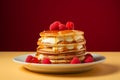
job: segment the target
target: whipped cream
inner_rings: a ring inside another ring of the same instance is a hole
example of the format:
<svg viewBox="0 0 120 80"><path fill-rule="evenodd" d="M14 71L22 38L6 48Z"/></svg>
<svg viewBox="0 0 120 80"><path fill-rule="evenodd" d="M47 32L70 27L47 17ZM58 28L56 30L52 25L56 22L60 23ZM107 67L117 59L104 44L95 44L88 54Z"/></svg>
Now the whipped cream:
<svg viewBox="0 0 120 80"><path fill-rule="evenodd" d="M41 42L44 43L50 43L54 44L55 43L55 39L53 38L43 38Z"/></svg>
<svg viewBox="0 0 120 80"><path fill-rule="evenodd" d="M66 48L71 50L72 48L73 50L75 46L73 45L67 45Z"/></svg>
<svg viewBox="0 0 120 80"><path fill-rule="evenodd" d="M64 51L65 48L69 50L75 49L76 48L78 50L82 49L84 46L82 45L81 44L76 46L77 45L73 45L69 44L71 45L67 44L66 46L61 46L53 47L52 50L55 51Z"/></svg>
<svg viewBox="0 0 120 80"><path fill-rule="evenodd" d="M45 56L41 54L38 56L38 60L42 60L44 57Z"/></svg>
<svg viewBox="0 0 120 80"><path fill-rule="evenodd" d="M82 36L78 35L75 35L77 36L74 36L75 41L77 41L81 39L82 40L85 38L81 35Z"/></svg>
<svg viewBox="0 0 120 80"><path fill-rule="evenodd" d="M73 40L73 37L71 36L66 36L65 39L65 41L70 42L74 41Z"/></svg>
<svg viewBox="0 0 120 80"><path fill-rule="evenodd" d="M55 44L61 41L63 41L63 38L59 37L55 38L56 37L45 37L47 38L42 38L42 41L40 42L44 43L48 43Z"/></svg>
<svg viewBox="0 0 120 80"><path fill-rule="evenodd" d="M83 45L78 45L77 48L79 50L83 48Z"/></svg>

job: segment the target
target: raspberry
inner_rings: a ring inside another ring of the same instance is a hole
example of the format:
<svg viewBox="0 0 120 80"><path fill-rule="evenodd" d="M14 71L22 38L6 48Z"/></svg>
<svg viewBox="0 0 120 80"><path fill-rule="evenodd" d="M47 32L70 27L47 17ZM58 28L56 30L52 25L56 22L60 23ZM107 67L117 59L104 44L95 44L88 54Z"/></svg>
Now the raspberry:
<svg viewBox="0 0 120 80"><path fill-rule="evenodd" d="M42 58L44 59L40 62L43 64L51 64L50 59L46 57L47 58Z"/></svg>
<svg viewBox="0 0 120 80"><path fill-rule="evenodd" d="M90 54L86 54L85 57L84 61L82 62L87 63L95 61L94 60L93 56Z"/></svg>
<svg viewBox="0 0 120 80"><path fill-rule="evenodd" d="M59 26L56 24L51 24L49 29L52 30L59 30Z"/></svg>
<svg viewBox="0 0 120 80"><path fill-rule="evenodd" d="M61 22L60 21L56 21L52 23L49 28L51 30L59 30L59 24L61 24Z"/></svg>
<svg viewBox="0 0 120 80"><path fill-rule="evenodd" d="M74 29L74 23L69 21L66 23L66 27L69 31L70 30Z"/></svg>
<svg viewBox="0 0 120 80"><path fill-rule="evenodd" d="M39 60L35 57L33 57L31 61L31 63L39 63Z"/></svg>
<svg viewBox="0 0 120 80"><path fill-rule="evenodd" d="M90 57L88 56L94 57L89 53L88 53L84 56L86 57Z"/></svg>
<svg viewBox="0 0 120 80"><path fill-rule="evenodd" d="M28 55L25 61L25 62L34 63L39 63L39 60L37 58L32 56L33 55Z"/></svg>
<svg viewBox="0 0 120 80"><path fill-rule="evenodd" d="M66 28L67 27L63 24L59 24L59 30L65 30Z"/></svg>
<svg viewBox="0 0 120 80"><path fill-rule="evenodd" d="M25 61L26 62L31 62L31 61L33 57L32 55L28 55Z"/></svg>
<svg viewBox="0 0 120 80"><path fill-rule="evenodd" d="M73 57L72 62L71 60L70 64L77 64L81 63L78 57L74 56L76 57Z"/></svg>

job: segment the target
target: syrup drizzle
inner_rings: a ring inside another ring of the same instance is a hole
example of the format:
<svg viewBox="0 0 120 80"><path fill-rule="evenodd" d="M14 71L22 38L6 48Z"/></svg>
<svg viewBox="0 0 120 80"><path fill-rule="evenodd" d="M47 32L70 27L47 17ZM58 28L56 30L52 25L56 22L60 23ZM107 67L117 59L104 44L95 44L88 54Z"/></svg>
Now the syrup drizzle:
<svg viewBox="0 0 120 80"><path fill-rule="evenodd" d="M58 53L58 49L57 40L57 36L55 36L55 46L54 44L55 49L55 53ZM57 63L58 54L56 57L55 63Z"/></svg>

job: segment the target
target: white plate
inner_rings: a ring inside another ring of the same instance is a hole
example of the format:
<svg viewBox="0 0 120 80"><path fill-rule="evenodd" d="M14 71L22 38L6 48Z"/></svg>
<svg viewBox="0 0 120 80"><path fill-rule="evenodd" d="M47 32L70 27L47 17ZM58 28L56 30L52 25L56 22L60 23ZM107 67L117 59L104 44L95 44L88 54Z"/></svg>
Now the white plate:
<svg viewBox="0 0 120 80"><path fill-rule="evenodd" d="M35 53L31 54L29 54L18 56L14 58L13 57L13 61L21 64L27 69L31 71L39 72L50 73L64 73L79 72L86 71L91 69L94 68L95 65L101 63L105 60L105 57L101 55L97 54L92 54L95 60L96 61L88 63L74 64L41 64L29 63L25 62L26 57L29 55L33 55L34 57Z"/></svg>

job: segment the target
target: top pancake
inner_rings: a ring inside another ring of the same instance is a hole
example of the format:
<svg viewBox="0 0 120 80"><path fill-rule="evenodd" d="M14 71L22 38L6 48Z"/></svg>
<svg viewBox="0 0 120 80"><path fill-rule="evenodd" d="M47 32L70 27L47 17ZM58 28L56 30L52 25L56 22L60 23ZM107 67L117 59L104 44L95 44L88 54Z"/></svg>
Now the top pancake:
<svg viewBox="0 0 120 80"><path fill-rule="evenodd" d="M76 35L83 35L85 33L83 31L77 30L63 30L59 31L55 30L54 31L46 30L48 31L44 31L40 33L40 36L63 36Z"/></svg>

